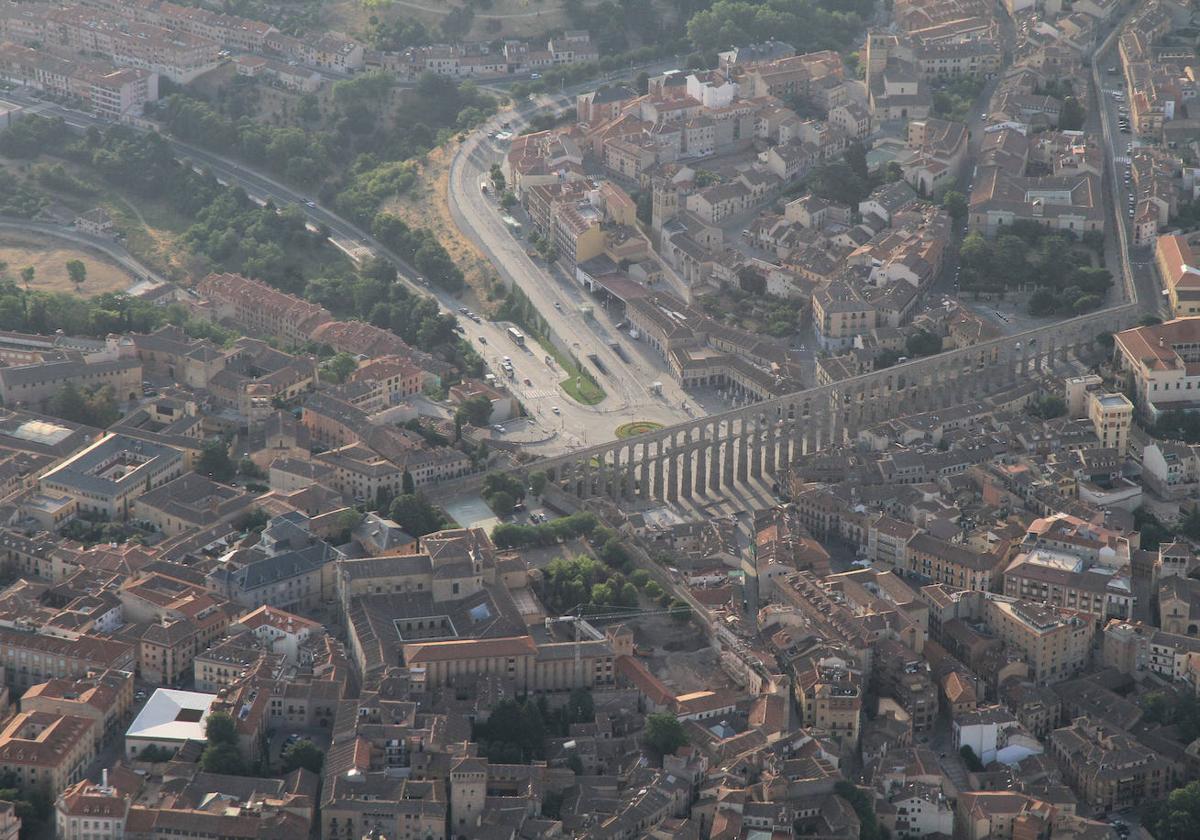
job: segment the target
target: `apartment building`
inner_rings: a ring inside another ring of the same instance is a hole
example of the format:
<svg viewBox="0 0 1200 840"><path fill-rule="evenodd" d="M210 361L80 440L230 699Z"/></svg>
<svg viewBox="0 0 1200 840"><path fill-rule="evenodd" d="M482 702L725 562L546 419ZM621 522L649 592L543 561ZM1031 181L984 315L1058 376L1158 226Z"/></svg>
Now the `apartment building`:
<svg viewBox="0 0 1200 840"><path fill-rule="evenodd" d="M1195 410L1200 407L1200 354L1200 317L1183 317L1155 325L1138 327L1120 332L1115 336L1114 361L1133 395L1135 408L1141 417L1153 423L1164 410Z"/></svg>
<svg viewBox="0 0 1200 840"><path fill-rule="evenodd" d="M102 515L114 520L127 520L137 497L182 475L184 468L184 455L175 449L120 435L108 434L42 475L38 482L42 493L67 495L76 500L80 510Z"/></svg>
<svg viewBox="0 0 1200 840"><path fill-rule="evenodd" d="M84 825L89 830L85 833L93 840L119 840L125 836L126 819L130 808L131 793L117 790L115 786L99 785L87 779L83 779L62 791L55 803L55 825L58 837L64 840L85 840Z"/></svg>
<svg viewBox="0 0 1200 840"><path fill-rule="evenodd" d="M1093 564L1074 554L1039 547L1017 555L1003 572L1003 593L1009 597L1089 614L1100 624L1109 618L1125 618L1132 614L1133 595L1130 574L1117 569Z"/></svg>
<svg viewBox="0 0 1200 840"><path fill-rule="evenodd" d="M134 674L127 671L109 669L98 673L90 673L74 680L57 678L29 687L21 697L21 710L28 712L42 712L91 720L94 724L92 731L96 750L122 735L124 725L130 715L134 702Z"/></svg>
<svg viewBox="0 0 1200 840"><path fill-rule="evenodd" d="M918 533L905 545L904 566L910 573L937 583L943 583L966 589L989 591L996 576L1002 571L1004 558L993 553L980 553L960 545L941 540L927 533Z"/></svg>
<svg viewBox="0 0 1200 840"><path fill-rule="evenodd" d="M228 485L219 484L195 473L187 473L139 496L133 503L132 513L135 518L150 522L167 536L175 536L197 529L201 529L232 520L253 510L256 502L255 496Z"/></svg>
<svg viewBox="0 0 1200 840"><path fill-rule="evenodd" d="M218 66L220 44L207 38L149 23L131 21L124 17L113 18L110 13L83 5L51 10L46 16L45 39L46 44L84 53L108 56L117 65L140 68L164 76L179 84L187 83Z"/></svg>
<svg viewBox="0 0 1200 840"><path fill-rule="evenodd" d="M315 609L334 596L334 561L342 556L338 550L311 532L309 522L300 514L286 514L271 520L254 545L237 548L221 556L216 567L207 574L205 580L210 589L246 609L263 605L293 611Z"/></svg>
<svg viewBox="0 0 1200 840"><path fill-rule="evenodd" d="M1194 234L1159 235L1155 242L1155 265L1168 293L1172 314L1178 318L1200 315L1200 235Z"/></svg>
<svg viewBox="0 0 1200 840"><path fill-rule="evenodd" d="M1035 801L1023 794L1009 791L964 791L959 794L957 801L956 823L961 826L959 830L964 840L1014 840L1018 835L1013 829L1032 808Z"/></svg>
<svg viewBox="0 0 1200 840"><path fill-rule="evenodd" d="M146 104L158 100L158 74L147 69L132 67L116 68L106 61L64 58L12 43L0 43L0 78L13 83L65 97L110 120L119 121L142 115Z"/></svg>
<svg viewBox="0 0 1200 840"><path fill-rule="evenodd" d="M40 711L21 711L0 730L0 772L11 773L19 789L26 794L40 792L53 798L70 785L80 780L96 753L92 731L96 724L94 720Z"/></svg>
<svg viewBox="0 0 1200 840"><path fill-rule="evenodd" d="M1116 450L1120 457L1124 457L1128 452L1133 421L1134 406L1123 393L1108 393L1093 391L1088 394L1088 414L1102 447Z"/></svg>
<svg viewBox="0 0 1200 840"><path fill-rule="evenodd" d="M332 319L332 315L325 309L296 297L276 290L260 282L235 274L209 274L197 284L196 291L212 303L216 319L232 321L251 335L276 337L289 344L297 345L306 343L318 327Z"/></svg>
<svg viewBox="0 0 1200 840"><path fill-rule="evenodd" d="M970 230L991 238L1018 220L1030 221L1046 228L1066 232L1078 237L1088 232L1104 232L1105 216L1100 177L1090 172L1072 175L1058 175L1030 177L1009 174L999 168L984 168L979 171L969 198L968 226Z"/></svg>
<svg viewBox="0 0 1200 840"><path fill-rule="evenodd" d="M507 637L404 644L402 648L405 665L424 669L426 684L431 688L448 685L457 674L489 674L513 679L520 691L545 692L569 691L575 688L599 688L615 685L613 668L616 657L612 640L538 643L528 636Z"/></svg>
<svg viewBox="0 0 1200 840"><path fill-rule="evenodd" d="M0 398L7 407L30 407L38 411L68 383L82 389L113 387L117 401L137 399L141 396L142 367L138 361L130 359L91 359L84 357L13 366L0 368Z"/></svg>
<svg viewBox="0 0 1200 840"><path fill-rule="evenodd" d="M395 356L385 356L366 360L350 375L349 382L363 381L375 383L382 388L385 401L390 405L396 404L408 397L421 393L424 383L424 373L420 368L403 357Z"/></svg>
<svg viewBox="0 0 1200 840"><path fill-rule="evenodd" d="M1082 717L1076 719L1071 726L1057 729L1049 737L1049 751L1063 770L1064 777L1083 802L1103 814L1135 806L1144 801L1162 799L1174 785L1172 766L1165 758L1107 722Z"/></svg>
<svg viewBox="0 0 1200 840"><path fill-rule="evenodd" d="M824 349L845 349L851 345L855 337L863 335L876 327L876 309L861 299L848 284L834 283L816 292L812 297L813 321L819 342Z"/></svg>
<svg viewBox="0 0 1200 840"><path fill-rule="evenodd" d="M1012 650L1019 652L1029 668L1030 678L1039 684L1044 685L1062 680L1086 667L1090 661L1092 641L1095 631L1095 623L1069 610L1056 608L1000 596L990 596L984 602L986 622L991 632Z"/></svg>

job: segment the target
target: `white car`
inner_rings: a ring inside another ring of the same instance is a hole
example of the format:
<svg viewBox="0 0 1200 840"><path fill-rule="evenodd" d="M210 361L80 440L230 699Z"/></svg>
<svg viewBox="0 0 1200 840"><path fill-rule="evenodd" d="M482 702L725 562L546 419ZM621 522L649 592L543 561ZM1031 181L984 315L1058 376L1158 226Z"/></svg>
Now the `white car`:
<svg viewBox="0 0 1200 840"><path fill-rule="evenodd" d="M561 414L559 407L557 406L552 406L552 412L557 415Z"/></svg>

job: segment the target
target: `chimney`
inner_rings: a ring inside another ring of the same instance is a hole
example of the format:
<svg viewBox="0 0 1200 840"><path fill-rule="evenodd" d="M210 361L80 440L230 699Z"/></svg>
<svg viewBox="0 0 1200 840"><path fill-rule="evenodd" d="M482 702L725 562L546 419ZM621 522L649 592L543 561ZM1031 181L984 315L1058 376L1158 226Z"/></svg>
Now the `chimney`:
<svg viewBox="0 0 1200 840"><path fill-rule="evenodd" d="M102 788L107 789L108 787L108 769L105 767L102 771Z"/></svg>

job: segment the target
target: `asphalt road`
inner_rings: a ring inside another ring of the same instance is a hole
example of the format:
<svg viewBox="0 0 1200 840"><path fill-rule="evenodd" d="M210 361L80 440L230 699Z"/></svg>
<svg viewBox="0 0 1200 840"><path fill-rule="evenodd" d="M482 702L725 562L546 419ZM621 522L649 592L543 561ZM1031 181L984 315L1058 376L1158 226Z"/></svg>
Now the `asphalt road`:
<svg viewBox="0 0 1200 840"><path fill-rule="evenodd" d="M1113 98L1112 91L1125 91L1119 68L1119 59L1114 49L1096 56L1095 60L1100 70L1103 89L1097 92L1098 105L1109 113L1107 123L1115 129L1111 134L1105 134L1106 153L1113 159L1118 176L1107 192L1114 204L1116 215L1127 228L1130 245L1130 266L1139 301L1149 309L1165 314L1166 305L1158 279L1152 264L1150 249L1143 247L1133 247L1132 217L1128 212L1130 198L1135 197L1132 183L1124 181L1124 174L1129 172L1130 147L1135 150L1142 144L1135 134L1121 132L1117 128L1121 109L1128 105ZM1117 252L1116 237L1106 237L1106 248ZM1109 67L1118 67L1118 73L1110 75L1107 71Z"/></svg>
<svg viewBox="0 0 1200 840"><path fill-rule="evenodd" d="M21 219L10 219L0 218L0 229L39 233L59 238L81 246L101 252L139 279L147 279L163 283L163 278L137 260L115 241L92 235L80 231L54 224Z"/></svg>
<svg viewBox="0 0 1200 840"><path fill-rule="evenodd" d="M609 373L595 375L609 396L595 407L581 406L565 397L558 404L570 436L586 443L610 440L614 427L624 420L648 420L668 424L690 419L696 401L680 388L668 374L663 363L625 333L616 330L616 324L602 306L562 273L527 255L528 244L505 223L493 196L483 194L478 185L487 178L491 164L501 161L508 144L488 137L506 123L514 134L527 124L527 113L533 109L527 103L520 111L499 114L474 133L459 149L451 168L449 198L458 225L491 257L498 271L534 302L553 333L582 361L590 353L595 353ZM573 89L558 94L538 96L532 104L560 111L573 107ZM663 396L651 394L651 382L662 382ZM615 341L621 347L624 359L608 346ZM590 306L590 315L580 308Z"/></svg>
<svg viewBox="0 0 1200 840"><path fill-rule="evenodd" d="M364 230L303 193L263 173L165 134L178 157L211 171L222 183L239 185L254 199L300 207L312 225L327 228L331 243L357 260L383 255L399 268L401 280L416 292L434 297L445 311L458 315L463 336L481 353L490 368L522 402L543 434L543 442L526 447L546 455L612 439L615 427L628 420L649 420L667 424L689 419L689 411L681 408L688 397L661 369L624 363L607 345L610 340L621 342L630 359L644 355L627 336L618 336L601 309L594 330L576 310L584 297L554 292L545 270L532 264L519 243L507 232L494 207L484 207L478 185L481 173L460 171L459 183L451 186L452 198L465 193L480 202L473 210L498 224L491 232L491 243L500 253L487 249L504 268L524 259L517 269L521 277L529 275L546 284L529 294L560 335L570 336L570 349L580 360L596 352L611 374L598 377L609 396L596 407L577 404L559 386L565 375L556 364L545 362L545 354L531 342L523 351L509 340L505 325L461 317L461 302L453 295L420 283L415 269ZM463 148L475 148L501 120L524 124L520 111L530 115L548 103L573 107L573 93L595 85L593 81L553 96L543 95L537 101L520 103L519 110L506 112L469 137ZM44 115L61 117L80 131L106 122L18 89L4 95ZM567 330L550 307L555 299L572 313L573 327ZM511 355L515 374L509 380L500 369L503 355ZM650 382L663 381L664 397L649 394ZM491 150L498 160L499 149Z"/></svg>

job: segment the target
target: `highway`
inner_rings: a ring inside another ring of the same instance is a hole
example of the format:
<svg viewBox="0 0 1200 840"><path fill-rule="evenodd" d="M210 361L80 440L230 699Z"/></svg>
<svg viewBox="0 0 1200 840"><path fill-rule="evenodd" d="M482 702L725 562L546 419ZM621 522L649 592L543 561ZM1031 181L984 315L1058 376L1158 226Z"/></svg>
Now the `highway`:
<svg viewBox="0 0 1200 840"><path fill-rule="evenodd" d="M668 374L662 361L652 358L647 347L617 330L613 318L581 288L527 255L528 245L506 226L494 198L478 189L492 164L501 160L505 147L487 136L505 122L516 132L525 124L522 114L510 112L499 115L460 146L451 168L449 197L456 224L486 252L507 282L518 286L538 307L543 318L564 346L582 360L589 352L597 355L610 374L595 376L610 395L596 407L572 406L575 435L590 442L610 438L614 426L613 415L668 424L689 419L692 415L682 406L695 403ZM563 95L540 98L540 104L558 109L574 104ZM650 383L662 382L663 397L651 394ZM608 343L618 342L626 358L616 355ZM580 310L586 305L593 306L590 315Z"/></svg>
<svg viewBox="0 0 1200 840"><path fill-rule="evenodd" d="M211 172L223 183L239 185L254 199L299 207L313 226L324 226L333 245L358 261L379 255L396 264L402 281L414 292L434 297L445 311L456 315L464 337L526 407L534 427L515 439L529 442L526 447L546 456L612 439L616 426L629 420L648 420L668 424L688 419L691 415L681 407L687 396L661 371L651 371L626 365L608 348L606 336L583 328L572 342L571 351L582 360L589 353L599 353L612 375L597 377L610 396L596 406L583 406L568 396L558 384L566 377L558 365L546 363L543 352L531 340L523 351L509 340L505 325L462 317L462 304L456 296L421 283L415 269L361 228L303 193L261 172L164 134L177 156ZM110 125L94 117L33 96L20 88L4 95L44 116L60 117L77 130ZM510 111L496 117L493 122L510 121L525 123L521 113L535 112L541 104L525 102L518 112ZM549 320L557 314L549 310L552 299L535 292L530 295ZM525 256L522 248L506 233L508 248L504 250L508 261ZM500 367L505 354L512 357L514 377L507 381ZM666 396L657 398L649 393L649 383L662 380ZM486 127L474 133L463 146L473 146L492 129ZM478 178L466 179L472 188L460 190L479 198ZM596 82L577 86L586 90ZM493 208L490 215L500 224ZM569 302L573 308L581 297ZM560 93L563 102L573 102ZM561 297L564 307L570 299Z"/></svg>

